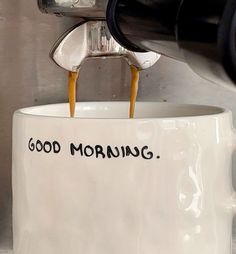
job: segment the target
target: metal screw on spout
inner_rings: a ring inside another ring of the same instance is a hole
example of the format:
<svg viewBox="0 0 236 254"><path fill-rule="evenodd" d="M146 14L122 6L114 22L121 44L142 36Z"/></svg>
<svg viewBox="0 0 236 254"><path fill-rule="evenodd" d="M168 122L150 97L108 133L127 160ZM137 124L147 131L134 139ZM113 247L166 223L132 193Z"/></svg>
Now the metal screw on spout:
<svg viewBox="0 0 236 254"><path fill-rule="evenodd" d="M148 52L144 53L134 52L127 50L118 44L111 35L105 21L90 21L79 24L68 31L57 41L50 52L50 56L54 61L58 65L63 68L69 71L77 71L85 61L89 58L100 58L123 57L127 61L129 65L132 65L141 70L145 69L150 67L156 63L160 57L160 55L156 53L152 52Z"/></svg>

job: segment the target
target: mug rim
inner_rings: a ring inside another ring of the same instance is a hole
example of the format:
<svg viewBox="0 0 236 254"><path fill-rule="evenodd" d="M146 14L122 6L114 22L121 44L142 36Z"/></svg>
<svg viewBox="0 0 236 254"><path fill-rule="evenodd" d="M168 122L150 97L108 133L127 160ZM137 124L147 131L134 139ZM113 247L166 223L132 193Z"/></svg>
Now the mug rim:
<svg viewBox="0 0 236 254"><path fill-rule="evenodd" d="M145 101L141 101L136 102L136 107L144 105L149 105L164 106L167 108L180 108L189 110L191 109L195 110L199 110L199 114L185 114L187 115L178 114L174 116L168 116L146 117L136 117L131 119L127 117L123 117L119 118L113 117L109 118L103 117L73 117L73 118L69 116L69 109L68 112L68 116L53 115L45 114L40 114L39 110L44 110L48 108L52 108L56 106L65 106L69 108L69 103L60 103L46 104L34 106L26 107L18 109L14 112L14 116L17 115L38 118L62 119L79 120L126 120L130 121L141 120L176 119L185 118L200 118L205 117L220 116L231 113L231 111L227 109L221 107L210 105L199 104L177 103L165 102ZM115 105L123 105L129 106L129 101L88 101L84 102L77 102L75 106L98 105L110 105L108 106ZM206 113L202 114L200 111L205 109Z"/></svg>

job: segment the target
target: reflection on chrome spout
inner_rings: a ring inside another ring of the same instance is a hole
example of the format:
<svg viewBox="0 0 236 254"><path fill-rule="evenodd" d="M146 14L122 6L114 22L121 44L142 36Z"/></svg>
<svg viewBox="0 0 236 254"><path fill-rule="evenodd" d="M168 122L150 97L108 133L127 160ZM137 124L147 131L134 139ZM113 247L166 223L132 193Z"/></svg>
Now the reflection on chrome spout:
<svg viewBox="0 0 236 254"><path fill-rule="evenodd" d="M71 71L77 71L87 58L95 58L100 57L104 58L111 57L121 57L125 58L129 65L134 65L140 70L148 68L155 64L158 59L159 59L160 55L154 52L140 53L134 52L127 50L118 44L111 35L105 21L88 21L90 22L82 23L68 31L57 41L52 50L50 54L51 58L60 66L65 69Z"/></svg>
<svg viewBox="0 0 236 254"><path fill-rule="evenodd" d="M54 14L61 16L68 16L72 17L89 18L94 20L94 18L101 19L105 19L106 13L107 4L108 0L37 0L39 8L42 12Z"/></svg>

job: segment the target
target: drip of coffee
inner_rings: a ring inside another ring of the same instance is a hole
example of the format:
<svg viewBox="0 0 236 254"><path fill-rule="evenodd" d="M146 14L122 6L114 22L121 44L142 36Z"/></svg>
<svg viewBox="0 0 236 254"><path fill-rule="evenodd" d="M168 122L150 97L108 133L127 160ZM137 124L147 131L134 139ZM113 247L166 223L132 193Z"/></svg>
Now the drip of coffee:
<svg viewBox="0 0 236 254"><path fill-rule="evenodd" d="M75 115L76 96L77 86L77 81L79 76L79 72L69 72L68 79L68 91L69 103L70 117L74 117ZM133 118L134 117L135 105L138 91L139 77L139 71L135 66L131 66L131 80L130 97L130 101L129 118Z"/></svg>
<svg viewBox="0 0 236 254"><path fill-rule="evenodd" d="M131 80L130 97L130 103L129 118L133 118L134 117L135 107L135 106L138 90L140 72L136 67L132 65L130 68L131 68Z"/></svg>
<svg viewBox="0 0 236 254"><path fill-rule="evenodd" d="M79 75L79 72L69 72L68 81L68 89L69 105L70 113L70 117L74 117L75 113L76 97L77 80Z"/></svg>

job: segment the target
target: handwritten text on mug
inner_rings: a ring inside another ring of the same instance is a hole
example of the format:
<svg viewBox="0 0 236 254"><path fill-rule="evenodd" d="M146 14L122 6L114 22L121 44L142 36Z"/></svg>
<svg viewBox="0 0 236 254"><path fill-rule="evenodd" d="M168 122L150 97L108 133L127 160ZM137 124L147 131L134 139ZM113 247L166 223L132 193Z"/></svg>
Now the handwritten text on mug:
<svg viewBox="0 0 236 254"><path fill-rule="evenodd" d="M148 146L141 146L143 147L125 145L123 146L114 146L108 145L104 146L100 145L89 145L81 143L69 143L68 150L71 156L91 157L96 158L100 158L104 159L106 158L110 159L115 158L126 158L124 157L142 158L146 160L150 160L155 158L160 159L159 155L155 156L153 152L149 148ZM57 141L42 141L38 139L35 140L31 137L28 142L28 148L31 152L46 153L52 153L57 154L61 152L61 144Z"/></svg>

